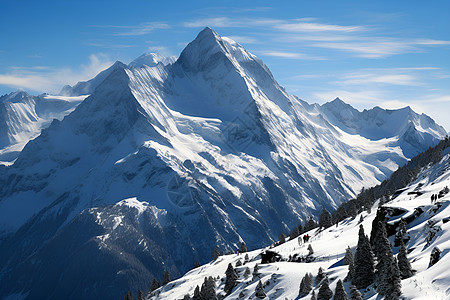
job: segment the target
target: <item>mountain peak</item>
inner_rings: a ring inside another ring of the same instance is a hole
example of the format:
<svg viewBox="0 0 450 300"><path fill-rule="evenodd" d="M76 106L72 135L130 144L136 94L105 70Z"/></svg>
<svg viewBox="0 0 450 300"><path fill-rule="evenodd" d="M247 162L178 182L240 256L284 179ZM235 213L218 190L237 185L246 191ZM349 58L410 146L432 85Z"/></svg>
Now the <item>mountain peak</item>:
<svg viewBox="0 0 450 300"><path fill-rule="evenodd" d="M158 53L145 53L140 56L131 62L128 66L133 68L137 68L141 67L145 65L151 67L153 67L161 63L165 66L166 66L175 62L177 58L174 56L167 57L163 56Z"/></svg>

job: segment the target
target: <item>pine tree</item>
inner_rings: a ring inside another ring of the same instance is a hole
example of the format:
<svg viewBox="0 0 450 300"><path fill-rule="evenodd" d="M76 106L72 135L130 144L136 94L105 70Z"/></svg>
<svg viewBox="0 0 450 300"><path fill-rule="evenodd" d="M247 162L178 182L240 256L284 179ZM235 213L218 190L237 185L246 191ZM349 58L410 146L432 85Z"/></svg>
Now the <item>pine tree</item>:
<svg viewBox="0 0 450 300"><path fill-rule="evenodd" d="M353 258L353 254L349 246L348 246L346 250L346 253L343 260L343 265L350 265L348 264L353 263L354 259Z"/></svg>
<svg viewBox="0 0 450 300"><path fill-rule="evenodd" d="M397 256L398 261L398 265L402 279L410 278L413 274L412 268L410 263L407 257L405 245L402 240L401 242L401 246L399 252Z"/></svg>
<svg viewBox="0 0 450 300"><path fill-rule="evenodd" d="M339 279L337 283L333 300L348 300L348 298L343 285L342 281Z"/></svg>
<svg viewBox="0 0 450 300"><path fill-rule="evenodd" d="M219 251L217 246L215 246L212 253L213 260L215 260L221 255L220 251Z"/></svg>
<svg viewBox="0 0 450 300"><path fill-rule="evenodd" d="M332 290L329 287L329 282L327 277L325 277L319 289L319 291L317 295L317 300L328 300L332 298L333 294Z"/></svg>
<svg viewBox="0 0 450 300"><path fill-rule="evenodd" d="M315 283L316 285L320 284L320 283L325 277L324 271L322 267L319 267L317 277L316 275Z"/></svg>
<svg viewBox="0 0 450 300"><path fill-rule="evenodd" d="M195 300L202 300L201 294L200 293L200 289L198 285L197 285L194 291L194 294L192 299Z"/></svg>
<svg viewBox="0 0 450 300"><path fill-rule="evenodd" d="M249 260L248 252L247 254L246 252L244 259L244 263L247 263Z"/></svg>
<svg viewBox="0 0 450 300"><path fill-rule="evenodd" d="M247 267L246 268L243 275L245 276L243 277L248 277L251 273L250 269Z"/></svg>
<svg viewBox="0 0 450 300"><path fill-rule="evenodd" d="M141 290L138 290L138 293L137 300L144 300L144 298L143 294Z"/></svg>
<svg viewBox="0 0 450 300"><path fill-rule="evenodd" d="M163 278L163 285L165 285L171 281L170 274L168 270L167 269L164 273Z"/></svg>
<svg viewBox="0 0 450 300"><path fill-rule="evenodd" d="M263 288L263 286L261 281L260 279L255 290L255 296L260 299L264 299L266 296L267 298L267 296Z"/></svg>
<svg viewBox="0 0 450 300"><path fill-rule="evenodd" d="M190 300L191 299L189 294L185 294L183 298L183 300Z"/></svg>
<svg viewBox="0 0 450 300"><path fill-rule="evenodd" d="M317 300L316 295L314 290L313 289L312 294L310 300Z"/></svg>
<svg viewBox="0 0 450 300"><path fill-rule="evenodd" d="M236 267L242 266L242 262L239 258L236 263Z"/></svg>
<svg viewBox="0 0 450 300"><path fill-rule="evenodd" d="M364 288L373 283L374 275L374 257L368 237L365 235L363 226L360 225L358 242L355 254L354 265L355 270L354 275L351 282L359 288Z"/></svg>
<svg viewBox="0 0 450 300"><path fill-rule="evenodd" d="M292 240L299 236L300 234L298 230L298 227L295 227L290 233L289 235L290 239L291 240Z"/></svg>
<svg viewBox="0 0 450 300"><path fill-rule="evenodd" d="M394 246L400 246L404 239L407 233L406 223L402 218L397 228L394 240Z"/></svg>
<svg viewBox="0 0 450 300"><path fill-rule="evenodd" d="M322 212L319 217L319 227L323 229L331 227L333 225L332 220L331 214L324 208Z"/></svg>
<svg viewBox="0 0 450 300"><path fill-rule="evenodd" d="M347 276L345 277L344 281L353 281L354 276L355 272L354 262L352 261L350 261L350 264L349 264Z"/></svg>
<svg viewBox="0 0 450 300"><path fill-rule="evenodd" d="M240 245L239 253L245 253L247 252L247 248L245 242L242 242L241 247Z"/></svg>
<svg viewBox="0 0 450 300"><path fill-rule="evenodd" d="M285 234L281 233L280 235L279 244L284 244L285 242L286 237Z"/></svg>
<svg viewBox="0 0 450 300"><path fill-rule="evenodd" d="M161 286L160 282L154 278L150 287L150 292L152 292L157 289Z"/></svg>
<svg viewBox="0 0 450 300"><path fill-rule="evenodd" d="M308 252L309 250L308 255L312 256L311 255L315 252L314 251L311 244L309 244L307 248Z"/></svg>
<svg viewBox="0 0 450 300"><path fill-rule="evenodd" d="M225 291L228 296L236 285L237 283L238 276L236 273L230 262L229 264L225 274L226 274L226 278L224 290Z"/></svg>
<svg viewBox="0 0 450 300"><path fill-rule="evenodd" d="M386 299L398 299L401 293L401 284L400 271L396 260L393 255L390 242L387 238L386 228L384 222L378 222L378 228L376 234L375 244L374 245L376 249L378 262L377 266L378 274L378 284L377 289L380 294L385 296Z"/></svg>
<svg viewBox="0 0 450 300"><path fill-rule="evenodd" d="M124 296L124 300L133 300L133 297L131 291L128 291L126 295Z"/></svg>
<svg viewBox="0 0 450 300"><path fill-rule="evenodd" d="M350 299L353 300L363 300L362 294L360 292L355 286L351 286L350 291Z"/></svg>
<svg viewBox="0 0 450 300"><path fill-rule="evenodd" d="M214 279L210 276L209 278L205 277L204 282L202 285L202 287L200 293L202 299L213 300L217 300L215 289L216 288Z"/></svg>
<svg viewBox="0 0 450 300"><path fill-rule="evenodd" d="M318 224L310 217L307 222L304 229L304 232L310 231L310 230L318 227Z"/></svg>
<svg viewBox="0 0 450 300"><path fill-rule="evenodd" d="M301 281L299 291L299 296L302 297L308 295L312 288L313 276L313 275L309 273L305 273L305 274Z"/></svg>
<svg viewBox="0 0 450 300"><path fill-rule="evenodd" d="M257 264L255 264L252 275L253 275L253 278L259 276L260 274L259 269L259 265Z"/></svg>

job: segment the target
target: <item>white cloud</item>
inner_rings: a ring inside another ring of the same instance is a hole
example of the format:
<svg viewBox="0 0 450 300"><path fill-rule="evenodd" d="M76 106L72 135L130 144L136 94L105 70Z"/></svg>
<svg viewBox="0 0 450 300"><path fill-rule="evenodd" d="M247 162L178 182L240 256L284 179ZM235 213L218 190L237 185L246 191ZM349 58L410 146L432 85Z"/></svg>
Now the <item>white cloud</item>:
<svg viewBox="0 0 450 300"><path fill-rule="evenodd" d="M257 44L260 42L255 38L247 36L243 36L233 35L234 36L229 36L227 37L241 44Z"/></svg>
<svg viewBox="0 0 450 300"><path fill-rule="evenodd" d="M274 51L273 51L263 51L259 52L261 55L277 57L290 59L294 59L313 60L322 60L324 59L320 57L316 57L301 53L295 52Z"/></svg>
<svg viewBox="0 0 450 300"><path fill-rule="evenodd" d="M29 90L41 93L46 92L52 93L59 92L63 85L70 84L72 85L79 81L88 80L92 78L101 71L111 66L113 62L105 55L101 53L89 55L89 63L82 65L76 69L64 68L54 69L44 66L25 68L12 67L10 72L2 74L0 74L0 84L13 88Z"/></svg>
<svg viewBox="0 0 450 300"><path fill-rule="evenodd" d="M357 74L359 75L344 76L344 80L339 81L338 83L348 85L356 85L377 83L380 84L403 85L416 85L418 84L416 76L405 74L390 74L386 75L368 74Z"/></svg>
<svg viewBox="0 0 450 300"><path fill-rule="evenodd" d="M285 23L276 25L275 28L286 31L297 32L317 32L326 31L347 32L351 32L364 30L363 26L350 26L334 25L317 23L303 22L299 22L295 23Z"/></svg>
<svg viewBox="0 0 450 300"><path fill-rule="evenodd" d="M150 33L156 29L167 29L172 28L167 23L161 22L146 22L136 25L93 25L90 27L105 28L114 28L122 30L117 32L113 35L120 36L136 36L145 35Z"/></svg>

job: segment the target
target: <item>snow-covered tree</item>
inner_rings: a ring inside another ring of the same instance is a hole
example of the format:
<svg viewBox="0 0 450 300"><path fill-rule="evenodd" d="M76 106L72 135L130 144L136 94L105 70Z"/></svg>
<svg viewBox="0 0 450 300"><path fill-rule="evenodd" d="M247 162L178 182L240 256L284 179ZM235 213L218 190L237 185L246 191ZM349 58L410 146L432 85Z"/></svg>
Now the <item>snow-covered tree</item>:
<svg viewBox="0 0 450 300"><path fill-rule="evenodd" d="M247 248L245 242L242 242L239 250L239 253L245 253L247 252Z"/></svg>
<svg viewBox="0 0 450 300"><path fill-rule="evenodd" d="M405 245L402 240L400 244L400 248L399 252L397 256L399 271L400 269L401 278L404 279L411 277L413 275L413 271L410 263L407 257L406 249Z"/></svg>
<svg viewBox="0 0 450 300"><path fill-rule="evenodd" d="M354 261L353 257L353 253L350 248L349 245L346 249L346 251L343 261L343 265L348 265Z"/></svg>
<svg viewBox="0 0 450 300"><path fill-rule="evenodd" d="M316 295L314 290L313 289L312 294L310 300L317 300Z"/></svg>
<svg viewBox="0 0 450 300"><path fill-rule="evenodd" d="M192 299L195 300L202 300L201 294L200 293L200 289L198 285L197 285L194 291L194 294Z"/></svg>
<svg viewBox="0 0 450 300"><path fill-rule="evenodd" d="M246 252L244 259L244 263L247 263L249 260L248 252L247 254Z"/></svg>
<svg viewBox="0 0 450 300"><path fill-rule="evenodd" d="M407 234L406 222L402 218L397 227L395 236L394 241L394 245L396 246L400 246Z"/></svg>
<svg viewBox="0 0 450 300"><path fill-rule="evenodd" d="M150 292L152 292L157 289L161 286L160 282L154 278L151 284L150 288Z"/></svg>
<svg viewBox="0 0 450 300"><path fill-rule="evenodd" d="M378 222L378 227L374 247L376 248L378 264L377 263L378 278L377 283L378 281L377 289L380 294L385 296L386 299L398 299L401 293L401 282L400 271L396 260L393 255L391 245L388 239L384 222Z"/></svg>
<svg viewBox="0 0 450 300"><path fill-rule="evenodd" d="M332 220L331 214L324 208L322 212L319 217L319 227L323 229L331 227L333 225Z"/></svg>
<svg viewBox="0 0 450 300"><path fill-rule="evenodd" d="M237 282L238 276L236 272L232 266L230 262L225 273L226 274L226 278L225 282L224 291L225 291L227 295L231 293L232 289L236 286Z"/></svg>
<svg viewBox="0 0 450 300"><path fill-rule="evenodd" d="M254 276L252 277L256 277L260 275L259 269L259 265L257 264L255 264L252 275Z"/></svg>
<svg viewBox="0 0 450 300"><path fill-rule="evenodd" d="M362 294L360 292L355 286L351 286L350 291L350 299L353 300L363 300Z"/></svg>
<svg viewBox="0 0 450 300"><path fill-rule="evenodd" d="M320 283L325 277L324 271L322 267L319 267L318 272L317 276L316 274L315 283L316 285L320 284Z"/></svg>
<svg viewBox="0 0 450 300"><path fill-rule="evenodd" d="M162 284L165 285L171 281L170 274L168 270L167 269L164 273L163 277L163 281Z"/></svg>
<svg viewBox="0 0 450 300"><path fill-rule="evenodd" d="M308 295L312 288L313 279L313 275L310 273L306 273L302 279L300 285L299 292L299 296L302 297Z"/></svg>
<svg viewBox="0 0 450 300"><path fill-rule="evenodd" d="M308 255L312 255L314 252L314 251L311 244L309 244L307 248L308 252Z"/></svg>
<svg viewBox="0 0 450 300"><path fill-rule="evenodd" d="M239 258L236 263L236 267L242 266L242 262Z"/></svg>
<svg viewBox="0 0 450 300"><path fill-rule="evenodd" d="M216 288L214 279L210 276L207 279L205 276L205 279L201 289L200 294L203 300L204 299L213 300L217 300L217 298L215 288Z"/></svg>
<svg viewBox="0 0 450 300"><path fill-rule="evenodd" d="M243 275L245 276L243 277L248 277L251 273L250 269L247 267L246 268Z"/></svg>
<svg viewBox="0 0 450 300"><path fill-rule="evenodd" d="M344 280L345 281L352 281L354 277L355 271L354 262L352 261L351 260L348 266L348 271L347 275Z"/></svg>
<svg viewBox="0 0 450 300"><path fill-rule="evenodd" d="M329 286L329 282L327 277L325 277L323 281L322 279L321 287L320 285L319 291L317 295L317 300L328 300L332 298L333 294L333 293Z"/></svg>
<svg viewBox="0 0 450 300"><path fill-rule="evenodd" d="M342 281L339 279L336 285L335 293L334 296L333 300L348 300L348 298L343 285Z"/></svg>
<svg viewBox="0 0 450 300"><path fill-rule="evenodd" d="M267 296L264 290L261 280L260 279L255 290L255 296L260 299L264 299L266 296L267 298Z"/></svg>
<svg viewBox="0 0 450 300"><path fill-rule="evenodd" d="M359 231L359 237L357 246L355 254L354 264L355 270L354 275L351 282L359 288L364 288L373 283L374 275L374 257L368 237L365 235L363 226L361 223Z"/></svg>

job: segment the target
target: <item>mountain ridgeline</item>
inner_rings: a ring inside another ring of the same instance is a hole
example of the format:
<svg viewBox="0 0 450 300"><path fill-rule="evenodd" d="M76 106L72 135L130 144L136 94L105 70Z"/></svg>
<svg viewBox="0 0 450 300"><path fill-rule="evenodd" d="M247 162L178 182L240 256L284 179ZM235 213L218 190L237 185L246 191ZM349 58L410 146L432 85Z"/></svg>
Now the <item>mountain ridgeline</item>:
<svg viewBox="0 0 450 300"><path fill-rule="evenodd" d="M31 132L20 140L29 142L19 147L14 158L0 168L0 277L0 296L33 299L115 298L129 290L147 290L153 278L159 279L168 271L174 279L193 267L194 262L207 263L215 246L222 252L233 251L244 242L252 249L273 243L284 232L311 216L317 216L324 208L332 212L343 202L356 196L362 187L378 185L414 155L434 146L446 135L446 131L427 116L417 114L410 109L386 110L379 108L358 112L338 99L324 105L310 104L288 93L277 83L264 63L233 40L220 36L210 28L205 28L182 52L176 61L153 55L144 55L128 65L118 62L91 80L63 89L64 96L52 97L72 101L69 109L59 111L65 116L29 130L20 124L35 124L33 119L8 118L7 112L0 115L0 140L12 139L9 128L15 128L17 132ZM13 106L7 95L0 104ZM37 107L31 102L30 111Z"/></svg>

